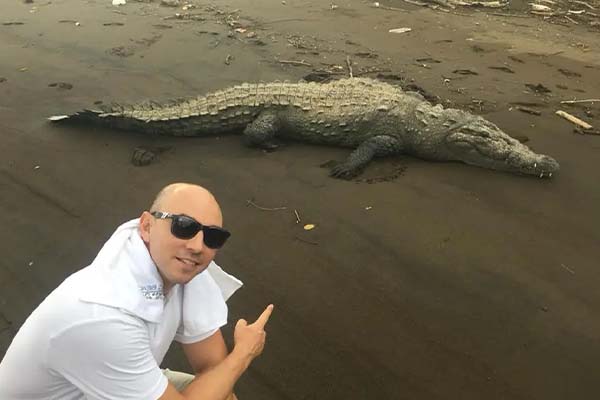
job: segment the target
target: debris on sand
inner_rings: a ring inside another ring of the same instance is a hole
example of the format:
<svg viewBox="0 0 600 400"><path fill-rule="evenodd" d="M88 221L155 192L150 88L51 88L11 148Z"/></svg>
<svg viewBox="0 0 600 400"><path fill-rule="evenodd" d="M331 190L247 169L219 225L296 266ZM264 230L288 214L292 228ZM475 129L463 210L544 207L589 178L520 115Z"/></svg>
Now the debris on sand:
<svg viewBox="0 0 600 400"><path fill-rule="evenodd" d="M109 50L108 53L115 56L122 57L129 57L135 54L135 51L131 48L127 48L124 46L118 46Z"/></svg>
<svg viewBox="0 0 600 400"><path fill-rule="evenodd" d="M391 33L404 33L412 31L412 28L404 27L403 28L399 28L391 29L387 32Z"/></svg>
<svg viewBox="0 0 600 400"><path fill-rule="evenodd" d="M513 74L515 73L511 68L504 66L492 66L488 67L491 69L498 70L504 72Z"/></svg>
<svg viewBox="0 0 600 400"><path fill-rule="evenodd" d="M126 5L126 0L112 0L112 5L115 6Z"/></svg>
<svg viewBox="0 0 600 400"><path fill-rule="evenodd" d="M575 133L583 135L595 135L600 136L600 130L594 129L583 129L580 127L575 127L574 132Z"/></svg>
<svg viewBox="0 0 600 400"><path fill-rule="evenodd" d="M260 206L253 202L254 199L249 199L246 201L248 206L249 205L250 205L262 211L278 211L285 210L288 208L286 207L277 207L273 208Z"/></svg>
<svg viewBox="0 0 600 400"><path fill-rule="evenodd" d="M346 56L346 62L348 70L349 76L351 78L353 77L353 73L352 64L349 56Z"/></svg>
<svg viewBox="0 0 600 400"><path fill-rule="evenodd" d="M560 110L559 110L555 113L563 118L564 118L582 128L586 130L593 129L592 125L591 125L584 121L564 111Z"/></svg>
<svg viewBox="0 0 600 400"><path fill-rule="evenodd" d="M551 90L541 84L525 84L525 86L534 92L540 94L547 94L551 93Z"/></svg>
<svg viewBox="0 0 600 400"><path fill-rule="evenodd" d="M579 73L563 68L559 68L558 71L562 74L568 77L580 77L583 76Z"/></svg>
<svg viewBox="0 0 600 400"><path fill-rule="evenodd" d="M55 83L51 83L47 86L51 87L55 87L61 90L69 90L73 88L73 85L69 83L65 82L53 82Z"/></svg>
<svg viewBox="0 0 600 400"><path fill-rule="evenodd" d="M527 113L533 115L540 116L541 114L541 112L530 108L521 106L517 106L516 109L522 112Z"/></svg>
<svg viewBox="0 0 600 400"><path fill-rule="evenodd" d="M597 99L590 99L572 100L567 100L559 102L562 104L569 104L588 103L600 102L600 98Z"/></svg>
<svg viewBox="0 0 600 400"><path fill-rule="evenodd" d="M534 3L530 3L531 9L532 11L543 12L552 12L552 9L548 6L543 5Z"/></svg>
<svg viewBox="0 0 600 400"><path fill-rule="evenodd" d="M413 0L404 0L405 2L421 6L426 6L432 8L446 7L447 8L454 9L459 6L464 7L472 7L495 8L503 8L509 6L509 1L488 1L466 0L467 1L459 0L425 0L421 1Z"/></svg>
<svg viewBox="0 0 600 400"><path fill-rule="evenodd" d="M451 72L461 75L477 75L479 74L475 71L468 69L457 69Z"/></svg>
<svg viewBox="0 0 600 400"><path fill-rule="evenodd" d="M163 20L174 20L172 19L181 20L201 21L200 22L207 20L206 19L203 15L199 14L183 13L184 14L178 13L177 13L172 16L168 16L163 18Z"/></svg>
<svg viewBox="0 0 600 400"><path fill-rule="evenodd" d="M305 66L312 67L312 64L308 63L303 60L299 61L293 60L284 60L276 59L277 62L281 64L286 64L298 66Z"/></svg>
<svg viewBox="0 0 600 400"><path fill-rule="evenodd" d="M334 79L334 75L336 75L336 74L330 71L316 70L304 76L302 79L308 82L319 82L321 83L328 82Z"/></svg>

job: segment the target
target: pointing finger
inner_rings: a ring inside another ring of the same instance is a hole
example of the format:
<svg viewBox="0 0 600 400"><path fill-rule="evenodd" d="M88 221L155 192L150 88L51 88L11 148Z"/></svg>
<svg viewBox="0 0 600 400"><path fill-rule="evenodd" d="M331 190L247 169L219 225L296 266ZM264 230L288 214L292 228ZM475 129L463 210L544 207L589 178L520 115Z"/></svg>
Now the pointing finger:
<svg viewBox="0 0 600 400"><path fill-rule="evenodd" d="M255 325L261 328L264 328L269 319L274 307L271 303L263 312L258 318L253 325Z"/></svg>

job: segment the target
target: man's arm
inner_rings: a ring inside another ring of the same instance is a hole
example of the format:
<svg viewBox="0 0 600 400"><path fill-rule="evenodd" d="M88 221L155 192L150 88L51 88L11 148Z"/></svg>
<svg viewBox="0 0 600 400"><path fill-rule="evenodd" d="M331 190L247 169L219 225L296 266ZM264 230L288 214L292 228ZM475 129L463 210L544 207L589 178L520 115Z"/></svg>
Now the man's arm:
<svg viewBox="0 0 600 400"><path fill-rule="evenodd" d="M200 374L215 366L224 360L229 353L220 329L211 336L199 342L187 344L182 344L182 348L187 359L195 374Z"/></svg>
<svg viewBox="0 0 600 400"><path fill-rule="evenodd" d="M199 342L186 344L182 344L182 348L187 359L194 372L195 375L199 375L222 362L226 358L229 353L220 328L213 335ZM227 400L237 400L237 398L233 392L227 398Z"/></svg>
<svg viewBox="0 0 600 400"><path fill-rule="evenodd" d="M253 359L261 353L265 343L266 335L264 328L274 307L270 304L253 324L249 324L243 319L239 320L235 326L234 339L235 344L232 352L219 363L206 371L198 375L181 394L170 383L159 400L197 400L201 399L224 400L232 393L234 384L248 367Z"/></svg>

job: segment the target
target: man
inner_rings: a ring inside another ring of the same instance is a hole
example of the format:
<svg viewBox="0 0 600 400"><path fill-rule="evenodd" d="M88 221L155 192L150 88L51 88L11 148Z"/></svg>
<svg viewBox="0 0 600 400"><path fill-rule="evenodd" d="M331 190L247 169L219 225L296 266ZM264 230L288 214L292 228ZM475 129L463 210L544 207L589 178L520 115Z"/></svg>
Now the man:
<svg viewBox="0 0 600 400"><path fill-rule="evenodd" d="M149 211L144 211L140 218L121 225L102 248L91 265L70 276L41 303L19 330L0 365L0 400L78 400L82 399L121 400L129 399L144 400L213 400L234 399L233 386L255 357L261 353L265 342L264 327L274 307L270 304L253 324L240 319L235 326L233 351L229 354L219 328L226 323L227 311L225 301L242 283L221 270L212 260L230 235L223 227L221 209L212 194L200 186L178 183L165 187L156 198ZM160 370L159 366L173 339L180 342L194 372L196 376Z"/></svg>

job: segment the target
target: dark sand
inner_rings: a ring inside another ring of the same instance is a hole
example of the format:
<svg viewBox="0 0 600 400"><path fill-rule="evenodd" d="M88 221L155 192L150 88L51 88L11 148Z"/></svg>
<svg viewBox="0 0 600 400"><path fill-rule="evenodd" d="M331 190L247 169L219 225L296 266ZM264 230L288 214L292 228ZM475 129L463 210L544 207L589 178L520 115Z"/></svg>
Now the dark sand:
<svg viewBox="0 0 600 400"><path fill-rule="evenodd" d="M600 127L600 105L567 106L559 100L600 97L600 43L597 29L575 24L554 25L537 18L504 17L461 9L458 15L413 6L399 1L381 2L405 11L372 8L369 1L343 1L332 11L329 1L244 1L198 2L197 12L205 21L162 20L180 10L135 1L117 9L107 0L37 0L31 5L17 1L2 5L0 21L25 23L0 26L0 116L0 355L28 314L67 275L87 264L117 225L140 214L160 187L172 181L192 181L211 187L223 206L226 225L235 235L218 257L220 264L247 284L230 302L230 319L254 318L268 302L276 303L265 351L238 384L239 399L591 399L599 396L600 322L599 260L600 226L600 137L573 134L573 126L553 113L562 108ZM370 66L401 76L455 107L471 107L515 136L527 135L529 147L558 159L563 170L550 181L516 176L453 163L431 163L408 157L376 161L362 177L388 176L405 167L404 174L386 183L332 180L320 164L345 158L347 150L292 144L270 154L244 147L239 137L176 139L93 128L52 126L44 118L92 106L95 101L133 101L188 96L246 81L297 80L314 70L339 65L340 76L347 74L345 56L349 55L355 75ZM169 147L150 167L134 167L129 160L134 147L141 145ZM226 36L232 30L224 21L234 10L246 32ZM167 359L169 368L189 368L176 348ZM515 102L533 102L541 117L515 110ZM535 95L524 85L543 84L552 93ZM274 60L303 60L314 67L282 65ZM246 203L249 198L262 207L288 207L282 211L262 211ZM388 29L411 26L412 32L392 35ZM71 90L47 86L58 81L74 85ZM479 75L455 75L456 69L471 69ZM310 233L302 230L304 222L318 225ZM297 210L303 222L297 224L293 209ZM488 67L509 67L513 73Z"/></svg>

